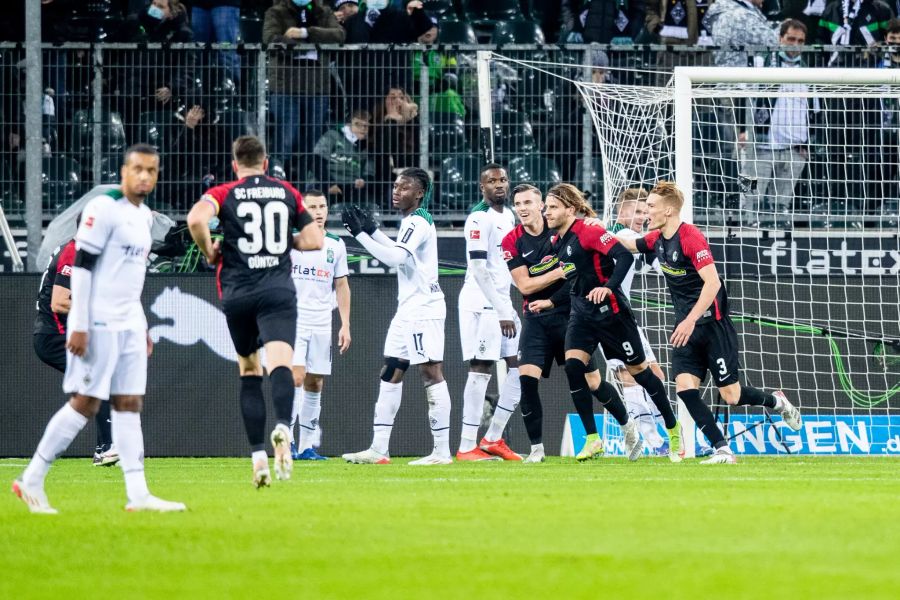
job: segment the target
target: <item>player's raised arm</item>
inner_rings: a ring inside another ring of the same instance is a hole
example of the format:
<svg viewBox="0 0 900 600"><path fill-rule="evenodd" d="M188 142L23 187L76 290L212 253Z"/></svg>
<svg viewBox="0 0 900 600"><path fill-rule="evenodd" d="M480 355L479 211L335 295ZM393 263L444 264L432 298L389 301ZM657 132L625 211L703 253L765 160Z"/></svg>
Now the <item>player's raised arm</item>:
<svg viewBox="0 0 900 600"><path fill-rule="evenodd" d="M304 251L313 250L318 250L322 248L324 243L324 233L314 222L310 220L300 230L293 238L293 247L298 250Z"/></svg>
<svg viewBox="0 0 900 600"><path fill-rule="evenodd" d="M620 233L615 235L618 241L628 252L633 254L639 252L637 243L640 238L628 237Z"/></svg>

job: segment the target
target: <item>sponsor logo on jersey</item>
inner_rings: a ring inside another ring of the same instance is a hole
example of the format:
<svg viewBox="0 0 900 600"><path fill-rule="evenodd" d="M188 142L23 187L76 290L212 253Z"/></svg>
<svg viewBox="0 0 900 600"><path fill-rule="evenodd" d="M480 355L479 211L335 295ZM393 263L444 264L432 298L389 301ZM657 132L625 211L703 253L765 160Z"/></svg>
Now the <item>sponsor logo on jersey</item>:
<svg viewBox="0 0 900 600"><path fill-rule="evenodd" d="M614 240L613 235L608 232L605 232L600 238L600 243L604 245L611 243Z"/></svg>
<svg viewBox="0 0 900 600"><path fill-rule="evenodd" d="M706 249L703 249L696 253L696 260L699 262L706 260L710 260L711 258L710 252Z"/></svg>
<svg viewBox="0 0 900 600"><path fill-rule="evenodd" d="M65 276L71 276L72 271L72 267L69 265L65 265L59 273Z"/></svg>
<svg viewBox="0 0 900 600"><path fill-rule="evenodd" d="M505 261L509 261L510 260L513 258L511 252L504 250L503 253L503 258Z"/></svg>
<svg viewBox="0 0 900 600"><path fill-rule="evenodd" d="M686 275L686 269L674 268L664 263L660 263L660 269L666 274L674 276L682 276Z"/></svg>
<svg viewBox="0 0 900 600"><path fill-rule="evenodd" d="M528 270L530 275L538 275L547 271L554 267L559 261L557 257L549 255L542 258L540 262L534 265L530 266Z"/></svg>
<svg viewBox="0 0 900 600"><path fill-rule="evenodd" d="M324 269L320 269L313 267L303 267L296 265L292 265L292 275L295 277L309 277L325 281L330 280L332 276L332 271Z"/></svg>
<svg viewBox="0 0 900 600"><path fill-rule="evenodd" d="M476 230L474 229L469 231L469 239L474 240L480 240L481 236L481 234L480 230Z"/></svg>

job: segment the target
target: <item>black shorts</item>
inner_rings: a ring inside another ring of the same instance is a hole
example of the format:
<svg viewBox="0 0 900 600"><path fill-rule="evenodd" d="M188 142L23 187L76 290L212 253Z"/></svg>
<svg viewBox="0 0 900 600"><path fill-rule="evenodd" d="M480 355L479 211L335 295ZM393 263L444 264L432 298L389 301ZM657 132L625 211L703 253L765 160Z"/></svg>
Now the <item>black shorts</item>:
<svg viewBox="0 0 900 600"><path fill-rule="evenodd" d="M231 298L223 302L223 309L231 337L238 355L246 357L254 353L264 344L274 341L282 341L294 347L296 335L297 309L296 293L293 289L281 288L270 288L236 298Z"/></svg>
<svg viewBox="0 0 900 600"><path fill-rule="evenodd" d="M554 360L561 366L565 364L565 347L566 334L569 317L567 313L556 313L538 317L524 315L522 321L522 330L519 342L518 365L533 365L541 367L543 377L548 379ZM589 372L596 370L596 364L592 355L587 367Z"/></svg>
<svg viewBox="0 0 900 600"><path fill-rule="evenodd" d="M34 349L38 357L41 361L59 371L64 373L66 368L66 334L45 333L36 333L33 337L33 343Z"/></svg>
<svg viewBox="0 0 900 600"><path fill-rule="evenodd" d="M565 346L567 350L579 350L592 354L599 344L607 360L616 359L628 365L639 365L647 361L637 324L631 312L623 310L618 313L601 317L589 313L573 311L567 328Z"/></svg>
<svg viewBox="0 0 900 600"><path fill-rule="evenodd" d="M712 373L714 382L718 388L738 382L740 365L739 361L737 333L731 320L727 317L720 320L697 324L686 346L673 349L672 359L673 371L676 377L683 372L698 377L703 382L708 371Z"/></svg>

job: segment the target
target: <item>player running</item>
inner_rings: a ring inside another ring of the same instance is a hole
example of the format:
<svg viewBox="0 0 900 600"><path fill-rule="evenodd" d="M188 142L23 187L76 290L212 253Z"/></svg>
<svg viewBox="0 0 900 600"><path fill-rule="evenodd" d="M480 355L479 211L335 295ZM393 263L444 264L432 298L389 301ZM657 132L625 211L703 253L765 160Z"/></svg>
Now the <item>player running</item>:
<svg viewBox="0 0 900 600"><path fill-rule="evenodd" d="M55 514L44 491L44 481L53 461L66 450L91 417L97 414L101 402L112 401L112 434L118 446L128 500L126 511L185 511L185 504L163 500L150 494L144 474L144 447L140 414L146 387L148 357L153 350L141 301L147 261L151 246L152 214L143 202L155 187L159 170L159 155L152 146L137 143L126 150L121 170L122 186L92 199L85 206L75 241L75 253L71 275L72 297L68 321L67 362L63 389L71 398L50 420L34 455L22 476L13 483L13 492L26 503L32 513Z"/></svg>
<svg viewBox="0 0 900 600"><path fill-rule="evenodd" d="M37 312L34 325L33 347L40 360L63 374L66 367L66 332L67 318L71 304L70 280L75 254L75 240L73 239L55 249L46 270L43 274L36 304ZM109 402L101 402L95 420L97 431L97 443L93 456L93 466L112 466L119 461L118 451L112 443L111 433L110 406ZM76 219L76 227L80 224L81 214Z"/></svg>
<svg viewBox="0 0 900 600"><path fill-rule="evenodd" d="M728 313L727 294L716 270L709 244L700 230L692 224L683 223L680 214L684 201L682 193L673 182L659 182L650 192L647 201L650 233L636 240L619 239L632 252L640 252L658 260L666 280L675 308L676 324L670 339L674 349L672 363L675 376L676 392L697 425L715 449L714 455L702 462L706 464L735 463L736 459L708 407L703 403L699 389L708 371L712 372L721 397L729 405L763 406L780 414L787 426L796 431L801 427L800 411L790 403L782 391L776 391L771 394L739 383L739 364L737 334Z"/></svg>
<svg viewBox="0 0 900 600"><path fill-rule="evenodd" d="M294 423L299 422L299 437L292 454L293 460L325 460L313 447L317 437L324 377L332 372L332 312L336 301L341 323L338 335L338 347L341 354L347 351L351 343L350 326L350 306L351 296L349 284L346 246L339 237L325 232L324 244L321 250L303 251L291 250L292 276L295 284L298 315L296 338L293 357L293 373L295 389L291 430L293 435ZM323 234L329 209L324 194L318 190L308 190L304 196L304 207Z"/></svg>
<svg viewBox="0 0 900 600"><path fill-rule="evenodd" d="M506 205L509 189L507 171L497 163L489 163L482 168L480 178L482 201L475 206L467 217L464 228L467 258L467 267L464 284L460 292L458 308L463 359L470 363L465 389L461 439L456 458L462 461L475 461L501 459L519 461L521 457L509 448L502 436L508 420L519 404L520 386L517 357L520 323L510 299L510 275L504 264L501 243L504 237L515 225L515 216ZM493 365L503 357L508 369L489 428L481 442L475 445Z"/></svg>
<svg viewBox="0 0 900 600"><path fill-rule="evenodd" d="M449 445L450 394L442 373L444 346L445 301L438 280L437 234L430 214L425 207L431 192L431 179L423 169L407 168L400 172L393 186L392 205L403 214L397 240L392 240L378 230L373 219L355 206L347 206L342 213L344 225L371 255L386 265L398 269L398 309L390 324L384 347L384 361L373 426L373 441L371 447L360 452L344 454L342 459L357 464L389 464L389 443L395 417L401 402L403 377L410 364L418 365L425 386L430 426L434 440L433 452L426 457L412 461L409 465L439 465L452 463Z"/></svg>
<svg viewBox="0 0 900 600"><path fill-rule="evenodd" d="M531 444L531 451L524 463L544 462L545 452L542 442L542 407L538 387L540 376L548 377L554 358L559 365L565 365L565 337L569 319L571 282L566 281L566 275L552 249L552 231L547 224L542 212L544 207L540 190L531 184L521 184L513 190L514 208L521 222L503 238L503 254L514 283L524 296L522 328L519 352L522 415ZM609 389L600 391L602 380L591 356L586 369L585 376L592 394L600 400L601 395L609 399ZM575 458L580 461L593 458L597 453L590 443L585 445ZM595 425L592 413L586 422L582 419L585 429ZM611 402L622 403L614 393Z"/></svg>
<svg viewBox="0 0 900 600"><path fill-rule="evenodd" d="M547 193L546 216L548 225L557 231L554 241L555 254L573 276L570 317L566 334L565 370L570 383L570 392L577 411L591 428L586 429L588 451L598 454L603 451L593 420L591 396L584 376L590 356L599 343L606 357L621 360L636 382L647 390L664 419L671 447L680 447L680 431L662 382L649 368L636 322L627 298L621 290L621 284L635 260L633 256L602 226L588 226L575 215L595 216L593 210L587 205L581 192L572 184L557 184ZM642 446L636 422L630 418L614 387L605 381L600 388L600 399L622 427L625 440L625 451L630 461L638 460ZM671 452L670 459L674 462L681 460L677 452Z"/></svg>
<svg viewBox="0 0 900 600"><path fill-rule="evenodd" d="M662 456L666 456L671 450L667 440L660 436L657 427L657 419L662 420L661 415L644 389L634 381L621 359L607 359L607 367L613 370L622 387L624 402L630 414L637 422L643 440L653 451ZM647 219L646 190L639 187L622 190L616 202L616 221L608 230L620 238L635 239L642 236ZM651 370L661 381L665 381L665 375L659 365L642 328L638 327L638 332L640 336L646 358ZM630 297L635 270L634 264L623 280L621 288L626 297ZM680 446L674 451L681 452Z"/></svg>
<svg viewBox="0 0 900 600"><path fill-rule="evenodd" d="M211 265L217 264L217 283L229 331L237 353L241 383L240 398L241 410L249 443L256 487L269 486L271 479L265 444L266 407L262 387L262 371L258 351L261 345L265 348L266 368L272 383L272 392L277 424L269 436L273 446L276 478L285 480L291 477L290 427L293 407L294 383L291 367L297 324L297 297L291 274L290 249L319 251L323 246L323 233L305 210L300 193L286 182L267 176L268 162L264 145L255 136L242 136L234 140L232 165L238 180L209 189L193 207L188 216L188 224L192 237ZM212 243L208 222L218 214L223 232L223 242ZM292 227L300 231L291 236Z"/></svg>

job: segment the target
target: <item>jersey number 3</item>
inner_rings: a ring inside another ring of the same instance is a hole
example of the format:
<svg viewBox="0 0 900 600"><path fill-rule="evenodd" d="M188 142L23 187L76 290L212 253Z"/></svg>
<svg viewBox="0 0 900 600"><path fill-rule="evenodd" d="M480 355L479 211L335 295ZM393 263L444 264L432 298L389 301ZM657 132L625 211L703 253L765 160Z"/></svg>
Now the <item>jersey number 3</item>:
<svg viewBox="0 0 900 600"><path fill-rule="evenodd" d="M241 202L235 210L238 217L244 219L244 231L246 235L237 240L238 249L242 254L253 255L258 254L264 249L267 254L274 255L281 255L288 249L288 227L289 223L288 206L280 202L269 202L262 206L254 202Z"/></svg>

